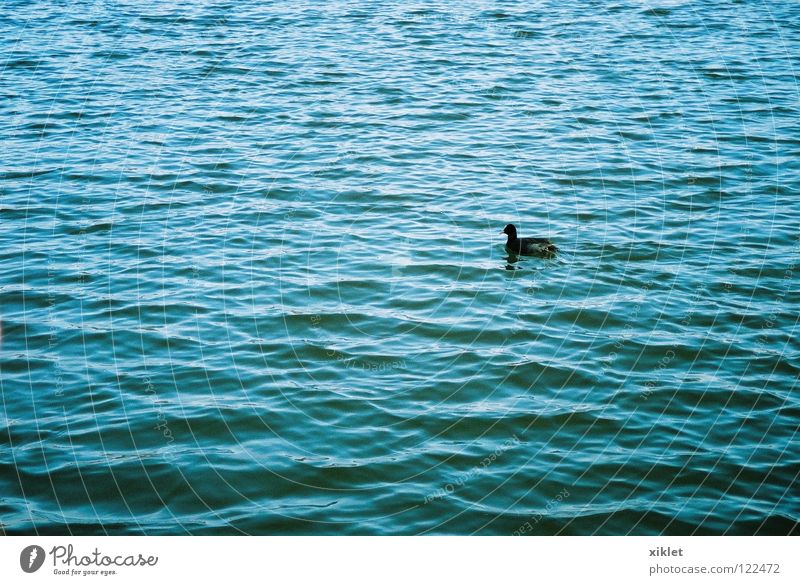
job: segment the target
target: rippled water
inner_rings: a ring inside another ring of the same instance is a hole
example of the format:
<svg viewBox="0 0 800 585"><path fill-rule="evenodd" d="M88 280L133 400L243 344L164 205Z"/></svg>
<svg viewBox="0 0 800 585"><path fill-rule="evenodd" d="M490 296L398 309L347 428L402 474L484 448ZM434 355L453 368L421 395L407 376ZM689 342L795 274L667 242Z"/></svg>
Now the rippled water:
<svg viewBox="0 0 800 585"><path fill-rule="evenodd" d="M800 226L800 5L791 1L452 2L382 3L128 2L4 2L0 17L0 300L2 409L0 413L0 533L498 534L797 534L800 519L798 422ZM550 236L562 250L555 259L508 258L498 232L511 221L526 235Z"/></svg>

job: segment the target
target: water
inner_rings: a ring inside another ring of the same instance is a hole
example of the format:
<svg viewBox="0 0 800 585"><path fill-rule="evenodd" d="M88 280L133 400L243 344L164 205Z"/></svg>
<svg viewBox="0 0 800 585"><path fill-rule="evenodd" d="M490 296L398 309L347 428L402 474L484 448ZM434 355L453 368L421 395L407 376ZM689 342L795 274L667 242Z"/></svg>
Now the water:
<svg viewBox="0 0 800 585"><path fill-rule="evenodd" d="M797 534L800 509L798 282L800 275L800 89L800 5L790 1L451 2L429 3L153 3L129 2L5 2L0 17L0 252L1 362L0 532L98 534ZM525 235L552 237L562 251L553 259L507 257L499 231L510 221Z"/></svg>

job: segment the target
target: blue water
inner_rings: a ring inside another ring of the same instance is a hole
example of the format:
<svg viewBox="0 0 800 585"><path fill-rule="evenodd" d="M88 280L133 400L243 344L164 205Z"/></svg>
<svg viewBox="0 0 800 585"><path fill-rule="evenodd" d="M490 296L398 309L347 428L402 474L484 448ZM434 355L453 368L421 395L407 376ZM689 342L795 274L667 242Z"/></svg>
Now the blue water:
<svg viewBox="0 0 800 585"><path fill-rule="evenodd" d="M0 11L0 534L797 534L800 530L800 421L798 320L800 313L800 4L794 1L444 2L150 2L5 1ZM499 232L511 221L526 235L550 237L561 250L555 258L509 258Z"/></svg>

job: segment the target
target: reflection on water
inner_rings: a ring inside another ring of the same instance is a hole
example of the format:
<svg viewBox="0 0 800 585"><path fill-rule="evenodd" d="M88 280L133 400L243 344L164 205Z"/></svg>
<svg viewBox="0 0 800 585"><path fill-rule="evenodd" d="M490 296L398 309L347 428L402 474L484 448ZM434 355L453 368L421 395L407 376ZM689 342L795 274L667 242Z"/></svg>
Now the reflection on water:
<svg viewBox="0 0 800 585"><path fill-rule="evenodd" d="M509 253L505 260L506 264L505 266L506 270L519 270L522 268L518 264L520 260L520 257L513 254Z"/></svg>

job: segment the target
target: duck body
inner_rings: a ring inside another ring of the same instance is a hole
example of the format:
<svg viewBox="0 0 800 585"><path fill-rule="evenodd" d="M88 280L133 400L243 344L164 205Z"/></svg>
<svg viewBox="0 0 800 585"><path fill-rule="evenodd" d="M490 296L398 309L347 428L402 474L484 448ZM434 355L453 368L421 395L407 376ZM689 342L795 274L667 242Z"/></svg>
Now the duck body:
<svg viewBox="0 0 800 585"><path fill-rule="evenodd" d="M557 247L549 240L545 238L534 238L530 237L522 238L518 238L516 227L512 224L508 224L505 228L502 233L507 235L506 249L511 253L517 255L551 255L557 252Z"/></svg>

